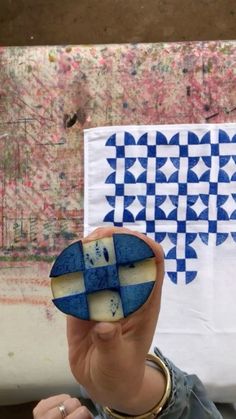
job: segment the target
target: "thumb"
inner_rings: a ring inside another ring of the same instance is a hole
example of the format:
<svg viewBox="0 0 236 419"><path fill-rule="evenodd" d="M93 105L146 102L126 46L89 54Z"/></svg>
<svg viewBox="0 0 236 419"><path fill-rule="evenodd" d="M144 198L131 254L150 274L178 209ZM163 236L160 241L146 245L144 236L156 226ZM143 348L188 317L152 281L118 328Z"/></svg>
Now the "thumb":
<svg viewBox="0 0 236 419"><path fill-rule="evenodd" d="M98 350L101 354L104 353L107 355L114 351L117 352L122 343L121 325L118 322L114 323L102 322L96 324L93 329L92 336L93 343L94 343Z"/></svg>

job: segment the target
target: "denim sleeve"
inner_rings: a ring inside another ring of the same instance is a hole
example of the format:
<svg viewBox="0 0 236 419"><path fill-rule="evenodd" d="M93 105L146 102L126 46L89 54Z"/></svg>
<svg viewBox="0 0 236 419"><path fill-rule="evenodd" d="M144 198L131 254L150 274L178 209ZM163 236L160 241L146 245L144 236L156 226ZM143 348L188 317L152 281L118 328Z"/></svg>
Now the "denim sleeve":
<svg viewBox="0 0 236 419"><path fill-rule="evenodd" d="M163 356L160 350L155 347L154 351L157 356L162 359L162 360L170 371L172 387L170 397L166 405L162 411L157 417L159 419L223 419L213 402L208 399L206 391L202 383L196 375L190 375L180 370L168 359ZM106 418L101 406L95 403L96 410L94 411L90 408L90 409L94 415L94 419Z"/></svg>
<svg viewBox="0 0 236 419"><path fill-rule="evenodd" d="M161 358L168 368L171 375L172 389L170 398L160 415L158 415L158 418L163 419L223 419L213 402L208 399L206 391L202 383L196 375L189 375L176 367L171 361L164 357L156 347L154 351L157 356Z"/></svg>

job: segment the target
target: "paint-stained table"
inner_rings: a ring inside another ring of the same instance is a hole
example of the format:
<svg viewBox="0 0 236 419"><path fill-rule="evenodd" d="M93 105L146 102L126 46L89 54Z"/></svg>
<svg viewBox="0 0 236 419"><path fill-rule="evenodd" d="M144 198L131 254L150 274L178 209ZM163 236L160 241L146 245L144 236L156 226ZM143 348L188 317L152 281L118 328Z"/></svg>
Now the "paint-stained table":
<svg viewBox="0 0 236 419"><path fill-rule="evenodd" d="M196 123L233 122L236 118L236 42L200 42L191 43L47 47L0 48L0 376L0 404L4 404L41 398L60 391L66 392L77 389L66 362L65 319L52 305L48 274L55 255L72 241L81 236L83 231L83 129L96 126L131 124Z"/></svg>

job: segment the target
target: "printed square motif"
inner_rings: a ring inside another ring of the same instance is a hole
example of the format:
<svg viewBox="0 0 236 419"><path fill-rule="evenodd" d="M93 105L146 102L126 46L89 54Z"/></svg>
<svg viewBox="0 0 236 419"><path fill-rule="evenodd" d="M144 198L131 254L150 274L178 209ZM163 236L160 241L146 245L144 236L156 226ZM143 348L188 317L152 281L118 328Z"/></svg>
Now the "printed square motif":
<svg viewBox="0 0 236 419"><path fill-rule="evenodd" d="M103 139L101 154L102 167L107 167L103 182L99 187L100 195L100 220L94 218L91 208L87 208L87 216L99 225L103 223L137 229L153 238L161 243L167 239L173 246L166 251L166 260L176 260L176 271L167 269L167 275L172 282L177 285L183 281L184 275L186 285L197 279L198 273L197 266L199 241L204 246L209 245L209 240L217 246L223 245L229 238L236 244L236 237L233 225L228 222L236 219L236 194L231 192L235 190L236 174L236 128L234 124L228 128L221 124L212 126L207 125L188 125L127 127L122 131L123 127L109 127L102 133ZM119 200L124 191L121 185L117 185L115 180L117 176L124 181L125 199ZM115 163L121 156L124 161L121 166ZM109 211L106 202L106 211L102 203L107 201L110 207ZM89 189L91 179L87 178Z"/></svg>

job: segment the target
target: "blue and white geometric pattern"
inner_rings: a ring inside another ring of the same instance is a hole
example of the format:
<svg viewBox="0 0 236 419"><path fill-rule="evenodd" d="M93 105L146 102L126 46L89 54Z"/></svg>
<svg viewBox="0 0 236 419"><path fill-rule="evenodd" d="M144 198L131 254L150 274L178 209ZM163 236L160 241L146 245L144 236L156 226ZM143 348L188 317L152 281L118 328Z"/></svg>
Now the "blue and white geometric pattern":
<svg viewBox="0 0 236 419"><path fill-rule="evenodd" d="M139 230L162 244L165 252L167 276L175 284L188 284L197 279L198 267L198 258L200 246L206 246L206 250L222 246L229 239L236 247L236 124L204 124L198 125L140 126L99 128L87 131L84 139L89 138L89 144L85 143L85 153L88 164L85 165L85 234L101 224L107 224Z"/></svg>
<svg viewBox="0 0 236 419"><path fill-rule="evenodd" d="M208 246L221 246L230 235L236 245L236 127L231 127L226 130L216 126L212 129L208 124L201 129L192 131L190 126L180 130L177 125L168 135L158 125L158 129L143 127L137 136L127 130L123 132L119 130L108 137L105 143L106 152L104 154L109 169L109 173L104 181L109 188L104 188L106 200L110 208L104 215L103 222L112 224L116 226L128 226L137 225L142 226L141 230L157 241L163 244L166 255L166 268L169 279L177 285L179 281L188 284L197 278L197 240ZM169 244L167 250L164 242Z"/></svg>
<svg viewBox="0 0 236 419"><path fill-rule="evenodd" d="M153 288L156 277L156 266L153 251L146 242L131 234L113 234L113 237L107 237L86 243L80 241L73 243L62 251L53 264L50 275L52 279L53 301L57 308L67 314L86 320L108 320L112 321L127 316L140 308L147 300ZM96 295L105 307L105 317L101 317L101 312L95 308L97 304Z"/></svg>

